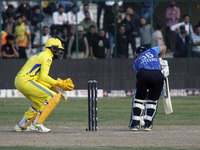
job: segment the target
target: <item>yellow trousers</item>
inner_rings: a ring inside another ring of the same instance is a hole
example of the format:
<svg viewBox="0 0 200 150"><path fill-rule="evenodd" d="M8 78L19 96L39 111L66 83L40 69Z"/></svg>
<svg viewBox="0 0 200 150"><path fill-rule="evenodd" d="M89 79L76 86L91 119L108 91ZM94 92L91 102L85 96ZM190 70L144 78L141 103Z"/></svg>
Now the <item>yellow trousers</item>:
<svg viewBox="0 0 200 150"><path fill-rule="evenodd" d="M54 96L56 94L48 88L42 84L27 77L16 77L15 80L15 87L27 98L33 102L33 104L32 106L37 110L35 111L41 110L41 107L44 107L44 102L45 100L49 102ZM35 112L31 109L29 107L29 109L26 113L25 111L25 116L27 119L31 119L34 115Z"/></svg>

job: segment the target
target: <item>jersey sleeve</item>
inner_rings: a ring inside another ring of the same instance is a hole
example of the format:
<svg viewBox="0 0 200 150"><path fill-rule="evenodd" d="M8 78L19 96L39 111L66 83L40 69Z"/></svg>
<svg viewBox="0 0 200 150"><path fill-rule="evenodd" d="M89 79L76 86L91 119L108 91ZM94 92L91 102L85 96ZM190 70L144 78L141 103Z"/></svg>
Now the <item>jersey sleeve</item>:
<svg viewBox="0 0 200 150"><path fill-rule="evenodd" d="M162 47L158 46L156 47L150 48L156 51L158 55L160 53L161 49L161 48Z"/></svg>
<svg viewBox="0 0 200 150"><path fill-rule="evenodd" d="M52 78L48 75L49 73L50 67L52 63L52 58L50 57L44 57L42 62L41 65L40 75L38 79L38 82L43 82L47 83L51 85L55 85L57 81Z"/></svg>

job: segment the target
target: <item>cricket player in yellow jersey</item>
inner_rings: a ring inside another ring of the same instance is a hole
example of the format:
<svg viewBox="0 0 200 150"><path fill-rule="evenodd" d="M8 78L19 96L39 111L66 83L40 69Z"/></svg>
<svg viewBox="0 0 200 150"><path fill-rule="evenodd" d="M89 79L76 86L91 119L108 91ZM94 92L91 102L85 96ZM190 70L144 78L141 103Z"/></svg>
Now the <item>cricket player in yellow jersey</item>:
<svg viewBox="0 0 200 150"><path fill-rule="evenodd" d="M59 102L62 95L55 89L58 87L65 91L73 91L74 85L70 78L63 80L59 78L56 80L52 78L48 75L49 73L50 67L52 63L52 58L62 58L64 49L61 44L60 40L56 38L50 38L46 43L45 47L45 51L39 53L31 57L22 68L18 73L15 79L15 85L18 90L27 98L33 102L29 109L25 114L20 122L15 126L14 130L18 132L22 131L26 131L35 130L41 132L50 132L50 129L46 128L43 124L44 121Z"/></svg>

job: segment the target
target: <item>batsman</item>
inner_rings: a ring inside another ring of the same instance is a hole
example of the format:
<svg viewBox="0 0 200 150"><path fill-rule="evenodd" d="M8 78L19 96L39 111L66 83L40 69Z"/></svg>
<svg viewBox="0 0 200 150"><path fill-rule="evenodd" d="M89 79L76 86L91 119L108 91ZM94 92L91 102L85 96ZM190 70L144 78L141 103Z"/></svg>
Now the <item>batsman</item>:
<svg viewBox="0 0 200 150"><path fill-rule="evenodd" d="M25 131L35 130L39 132L50 132L50 129L44 126L43 123L48 116L56 106L60 102L61 95L65 101L65 97L56 90L56 88L60 88L64 91L72 91L74 87L73 81L69 78L65 80L58 78L56 80L52 78L48 75L53 60L58 58L62 60L64 50L60 40L56 38L51 38L47 40L45 47L45 51L36 54L29 59L18 73L15 79L15 87L27 98L33 103L25 114L20 122L15 125L14 130L18 132Z"/></svg>
<svg viewBox="0 0 200 150"><path fill-rule="evenodd" d="M144 114L144 118L141 120L144 120L144 129L145 131L149 131L152 129L153 125L153 120L156 114L157 108L157 102L160 96L163 86L164 80L164 76L161 71L161 67L159 59L163 57L166 51L166 46L159 46L147 49L146 47L141 46L136 49L136 58L134 63L133 66L137 73L136 92L136 94L133 100L132 110L130 122L129 126L132 131L137 131L141 127L140 124L141 118L143 114L143 110L145 110Z"/></svg>

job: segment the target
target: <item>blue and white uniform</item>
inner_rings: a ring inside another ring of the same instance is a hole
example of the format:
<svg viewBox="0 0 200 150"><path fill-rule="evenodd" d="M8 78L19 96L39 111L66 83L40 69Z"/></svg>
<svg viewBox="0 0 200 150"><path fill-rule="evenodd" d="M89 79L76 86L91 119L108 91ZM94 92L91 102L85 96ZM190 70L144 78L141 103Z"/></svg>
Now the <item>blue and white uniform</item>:
<svg viewBox="0 0 200 150"><path fill-rule="evenodd" d="M137 72L136 93L133 103L131 118L130 125L128 125L132 128L139 126L141 117L143 113L143 110L145 110L144 120L145 124L144 126L149 127L147 128L152 127L153 121L154 118L156 113L157 107L157 100L159 99L163 86L164 81L164 77L162 73L161 72L161 67L158 56L161 51L161 47L157 46L146 50L140 53L138 57L136 59L133 65L133 67L136 71Z"/></svg>
<svg viewBox="0 0 200 150"><path fill-rule="evenodd" d="M133 66L137 73L140 70L138 69L142 69L142 68L150 70L161 70L161 66L159 61L158 54L160 53L161 49L161 48L159 45L158 47L154 47L145 51L141 53L135 61Z"/></svg>

